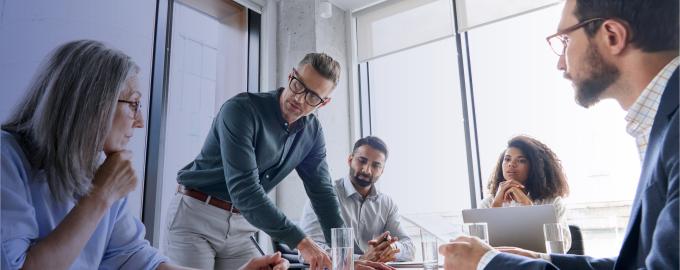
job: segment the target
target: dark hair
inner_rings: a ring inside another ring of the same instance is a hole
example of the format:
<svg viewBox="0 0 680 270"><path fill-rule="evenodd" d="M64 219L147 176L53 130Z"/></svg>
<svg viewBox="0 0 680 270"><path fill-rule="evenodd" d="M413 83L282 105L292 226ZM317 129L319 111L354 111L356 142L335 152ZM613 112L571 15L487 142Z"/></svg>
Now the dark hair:
<svg viewBox="0 0 680 270"><path fill-rule="evenodd" d="M583 21L587 19L596 18L618 19L627 23L631 34L630 43L646 52L652 52L678 49L678 0L576 0L576 5L574 14L579 21ZM586 25L585 30L586 34L591 37L597 32L603 21L597 21Z"/></svg>
<svg viewBox="0 0 680 270"><path fill-rule="evenodd" d="M362 138L355 142L353 149L353 153L360 147L364 145L368 145L373 148L381 152L385 155L385 159L387 159L388 155L388 150L386 145L384 141L377 137L373 136L368 136L363 138Z"/></svg>
<svg viewBox="0 0 680 270"><path fill-rule="evenodd" d="M567 196L569 192L569 188L560 161L552 150L548 146L533 138L521 135L508 140L507 148L513 147L519 149L529 161L529 171L525 186L532 201ZM500 183L504 181L502 170L502 164L505 154L505 149L501 154L489 181L488 187L492 195L496 193Z"/></svg>
<svg viewBox="0 0 680 270"><path fill-rule="evenodd" d="M301 68L304 64L309 64L323 77L333 82L333 87L337 86L338 81L340 76L340 64L335 60L331 57L324 53L309 53L299 62L298 67Z"/></svg>

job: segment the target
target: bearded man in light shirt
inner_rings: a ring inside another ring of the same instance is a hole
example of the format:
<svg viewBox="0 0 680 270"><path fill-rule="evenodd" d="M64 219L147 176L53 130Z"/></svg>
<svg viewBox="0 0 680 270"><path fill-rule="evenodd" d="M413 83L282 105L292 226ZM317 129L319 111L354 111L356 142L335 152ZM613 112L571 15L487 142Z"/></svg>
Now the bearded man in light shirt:
<svg viewBox="0 0 680 270"><path fill-rule="evenodd" d="M413 261L415 248L410 238L401 226L398 208L392 199L386 194L379 192L375 184L379 179L383 172L388 154L387 146L379 137L369 136L357 141L354 145L352 153L348 156L349 175L335 181L335 189L340 203L341 213L346 226L351 226L354 230L356 242L355 249L355 258L378 262L401 261ZM311 204L307 202L304 208L300 226L306 234L312 238L317 244L329 250L330 246L326 243L317 217L312 208Z"/></svg>

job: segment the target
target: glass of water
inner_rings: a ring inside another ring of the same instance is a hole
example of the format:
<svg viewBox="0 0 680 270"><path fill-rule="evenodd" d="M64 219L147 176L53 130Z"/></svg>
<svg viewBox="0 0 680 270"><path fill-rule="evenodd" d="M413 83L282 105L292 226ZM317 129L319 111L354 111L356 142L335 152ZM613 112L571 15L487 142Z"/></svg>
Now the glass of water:
<svg viewBox="0 0 680 270"><path fill-rule="evenodd" d="M489 243L488 228L488 224L485 222L481 222L479 223L465 223L463 226L464 233L469 236L473 236L477 237L484 242L488 244Z"/></svg>
<svg viewBox="0 0 680 270"><path fill-rule="evenodd" d="M543 225L544 236L545 238L546 252L550 254L550 253L561 254L565 254L565 244L562 233L563 227L560 223L549 223Z"/></svg>
<svg viewBox="0 0 680 270"><path fill-rule="evenodd" d="M333 270L354 270L353 252L354 242L353 228L331 228L331 255Z"/></svg>
<svg viewBox="0 0 680 270"><path fill-rule="evenodd" d="M438 247L437 238L433 235L423 230L420 231L421 237L421 243L423 263L423 268L428 270L433 269L438 269Z"/></svg>

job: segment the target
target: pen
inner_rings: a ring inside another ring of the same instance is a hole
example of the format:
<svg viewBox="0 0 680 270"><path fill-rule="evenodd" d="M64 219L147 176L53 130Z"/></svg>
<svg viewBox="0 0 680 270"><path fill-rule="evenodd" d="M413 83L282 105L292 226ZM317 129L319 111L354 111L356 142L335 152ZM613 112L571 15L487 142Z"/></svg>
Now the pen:
<svg viewBox="0 0 680 270"><path fill-rule="evenodd" d="M389 233L387 234L382 238L381 239L380 243L379 241L378 244L380 244L384 242L390 241L391 239L391 237Z"/></svg>
<svg viewBox="0 0 680 270"><path fill-rule="evenodd" d="M265 254L263 250L260 246L252 234L250 237L250 239L258 250L263 257Z"/></svg>

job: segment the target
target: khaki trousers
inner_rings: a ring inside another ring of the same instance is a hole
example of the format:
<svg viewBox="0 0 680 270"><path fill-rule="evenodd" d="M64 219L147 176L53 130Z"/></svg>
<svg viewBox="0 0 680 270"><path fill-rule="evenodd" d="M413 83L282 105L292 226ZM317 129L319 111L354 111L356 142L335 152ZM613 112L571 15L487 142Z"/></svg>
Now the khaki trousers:
<svg viewBox="0 0 680 270"><path fill-rule="evenodd" d="M255 227L248 223L242 215L233 213L205 203L177 192L171 203L168 212L167 236L162 244L164 253L169 257L172 262L182 266L203 269L214 269L227 270L238 269L249 260L260 255L249 237L258 231Z"/></svg>

